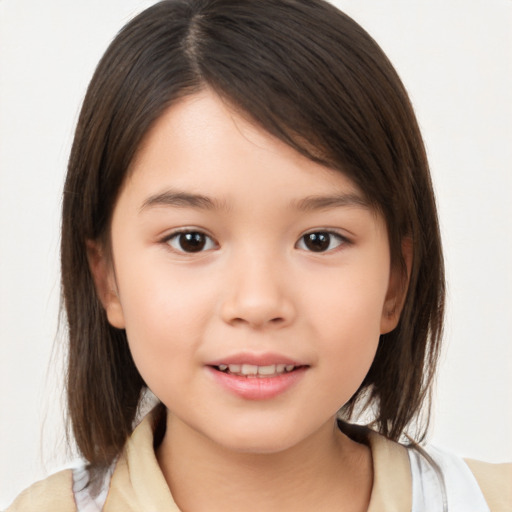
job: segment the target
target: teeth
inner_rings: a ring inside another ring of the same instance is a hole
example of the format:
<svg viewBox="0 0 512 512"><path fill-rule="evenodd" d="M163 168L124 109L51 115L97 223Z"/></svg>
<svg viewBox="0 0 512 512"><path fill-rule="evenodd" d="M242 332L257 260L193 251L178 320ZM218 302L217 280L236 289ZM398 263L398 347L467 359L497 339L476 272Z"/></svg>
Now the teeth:
<svg viewBox="0 0 512 512"><path fill-rule="evenodd" d="M222 364L218 365L218 369L223 372L228 372L231 374L235 374L248 377L260 376L264 377L277 375L293 371L295 369L295 365L287 365L283 364L260 366L248 364L229 364L231 365Z"/></svg>
<svg viewBox="0 0 512 512"><path fill-rule="evenodd" d="M258 367L258 375L272 375L276 373L276 365L270 365L268 366L262 366Z"/></svg>
<svg viewBox="0 0 512 512"><path fill-rule="evenodd" d="M243 364L241 368L241 371L242 375L257 375L258 373L258 366L255 365Z"/></svg>

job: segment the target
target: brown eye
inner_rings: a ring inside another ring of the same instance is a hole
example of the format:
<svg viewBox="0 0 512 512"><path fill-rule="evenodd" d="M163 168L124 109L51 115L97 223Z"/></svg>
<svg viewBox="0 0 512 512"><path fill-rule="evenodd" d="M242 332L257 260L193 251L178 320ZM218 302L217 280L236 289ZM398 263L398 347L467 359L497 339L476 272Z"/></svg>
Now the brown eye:
<svg viewBox="0 0 512 512"><path fill-rule="evenodd" d="M302 236L297 246L302 249L314 252L325 252L337 248L345 241L343 237L335 233L327 232L318 232L312 232Z"/></svg>
<svg viewBox="0 0 512 512"><path fill-rule="evenodd" d="M168 238L167 243L174 249L179 252L192 253L196 253L213 248L215 245L212 239L205 234L200 232L191 231L189 232L183 232L177 233Z"/></svg>

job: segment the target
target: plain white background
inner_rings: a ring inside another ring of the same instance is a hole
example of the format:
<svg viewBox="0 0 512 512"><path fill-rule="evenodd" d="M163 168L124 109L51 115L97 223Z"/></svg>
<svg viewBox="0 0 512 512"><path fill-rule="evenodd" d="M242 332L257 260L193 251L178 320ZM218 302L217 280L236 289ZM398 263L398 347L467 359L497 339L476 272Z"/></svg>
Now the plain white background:
<svg viewBox="0 0 512 512"><path fill-rule="evenodd" d="M424 134L437 193L444 240L448 282L448 303L446 341L437 387L431 440L462 455L492 461L512 460L512 200L512 0L422 0L413 2L393 0L338 0L336 4L363 25L381 45L395 65L411 95ZM82 97L95 66L110 40L128 19L153 2L137 0L45 0L0 0L0 507L5 507L22 488L67 463L62 425L63 409L60 387L63 337L57 334L59 299L58 257L60 194L72 135Z"/></svg>

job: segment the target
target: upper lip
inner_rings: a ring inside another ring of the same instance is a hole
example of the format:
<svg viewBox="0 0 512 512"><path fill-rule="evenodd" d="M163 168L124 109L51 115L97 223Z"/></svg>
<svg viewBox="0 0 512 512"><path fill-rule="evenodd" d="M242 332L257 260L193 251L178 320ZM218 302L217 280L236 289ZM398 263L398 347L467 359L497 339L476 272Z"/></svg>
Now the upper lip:
<svg viewBox="0 0 512 512"><path fill-rule="evenodd" d="M303 363L299 362L296 360L279 354L271 353L264 353L260 354L254 353L237 353L206 363L207 366L214 366L236 364L243 365L241 364L246 364L258 366L267 366L281 364L297 366L307 366Z"/></svg>

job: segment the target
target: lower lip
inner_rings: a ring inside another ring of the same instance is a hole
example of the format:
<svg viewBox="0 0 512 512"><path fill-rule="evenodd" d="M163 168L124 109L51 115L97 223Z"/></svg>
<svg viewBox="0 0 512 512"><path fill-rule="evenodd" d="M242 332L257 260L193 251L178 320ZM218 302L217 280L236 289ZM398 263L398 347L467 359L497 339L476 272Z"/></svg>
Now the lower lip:
<svg viewBox="0 0 512 512"><path fill-rule="evenodd" d="M234 394L242 398L249 400L266 400L271 399L283 393L288 390L298 382L304 375L307 367L299 368L289 373L285 373L270 377L245 377L219 371L211 367L207 367L218 383Z"/></svg>

